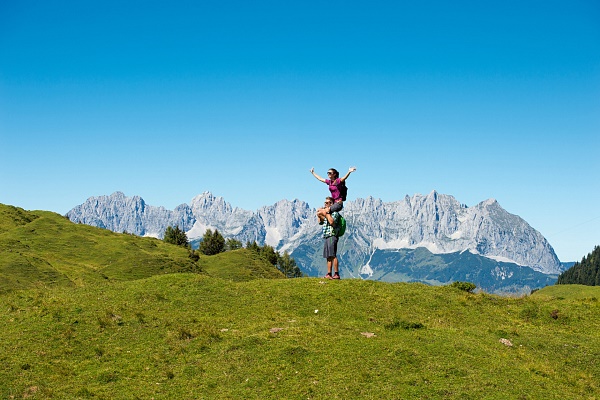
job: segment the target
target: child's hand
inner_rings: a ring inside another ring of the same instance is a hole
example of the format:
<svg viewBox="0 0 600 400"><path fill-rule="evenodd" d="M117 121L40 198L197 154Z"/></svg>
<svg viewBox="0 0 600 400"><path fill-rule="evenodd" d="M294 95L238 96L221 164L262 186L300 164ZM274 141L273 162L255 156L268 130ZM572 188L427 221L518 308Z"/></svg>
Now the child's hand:
<svg viewBox="0 0 600 400"><path fill-rule="evenodd" d="M356 171L356 167L350 167L349 170L349 172L355 172Z"/></svg>

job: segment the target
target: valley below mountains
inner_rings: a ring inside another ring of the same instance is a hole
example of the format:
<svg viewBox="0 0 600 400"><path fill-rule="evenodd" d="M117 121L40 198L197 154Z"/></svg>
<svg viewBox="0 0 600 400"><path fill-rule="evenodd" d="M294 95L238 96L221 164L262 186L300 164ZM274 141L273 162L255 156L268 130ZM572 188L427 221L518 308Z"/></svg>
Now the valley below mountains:
<svg viewBox="0 0 600 400"><path fill-rule="evenodd" d="M563 268L552 247L544 237L521 218L506 211L492 198L471 207L464 206L452 196L433 191L426 195L416 194L395 202L386 202L372 197L345 202L342 213L348 224L346 234L339 239L338 254L342 278L358 278L397 282L415 281L435 285L447 284L456 281L474 282L480 289L492 293L525 293L554 283ZM251 241L272 246L281 253L287 251L296 261L301 270L309 276L318 276L325 273L325 260L321 257L323 241L315 215L316 210L301 200L281 200L273 205L250 211L231 206L221 197L205 192L172 210L146 204L140 196L127 197L119 191L107 196L92 197L66 214L71 221L104 228L113 231L161 238L168 226L178 226L184 230L192 243L197 243L207 229L217 230L226 238L236 239L244 243Z"/></svg>

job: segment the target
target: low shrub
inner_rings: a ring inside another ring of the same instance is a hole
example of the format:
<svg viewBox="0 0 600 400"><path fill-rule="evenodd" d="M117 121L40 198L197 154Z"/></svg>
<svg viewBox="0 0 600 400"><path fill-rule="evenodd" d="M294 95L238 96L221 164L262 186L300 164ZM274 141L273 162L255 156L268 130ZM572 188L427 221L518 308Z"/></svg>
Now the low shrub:
<svg viewBox="0 0 600 400"><path fill-rule="evenodd" d="M471 293L476 289L476 285L475 284L470 282L466 282L456 281L457 282L453 282L450 286L458 289L464 291Z"/></svg>

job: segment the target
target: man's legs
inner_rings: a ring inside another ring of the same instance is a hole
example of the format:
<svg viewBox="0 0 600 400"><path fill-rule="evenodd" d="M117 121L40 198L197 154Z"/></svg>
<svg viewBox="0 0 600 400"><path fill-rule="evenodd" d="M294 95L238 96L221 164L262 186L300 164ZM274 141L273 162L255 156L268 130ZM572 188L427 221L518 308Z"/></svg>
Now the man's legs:
<svg viewBox="0 0 600 400"><path fill-rule="evenodd" d="M328 274L331 275L332 271L332 265L336 264L336 272L337 270L337 258L333 257L329 257L328 259L327 257L327 264Z"/></svg>
<svg viewBox="0 0 600 400"><path fill-rule="evenodd" d="M334 279L339 279L339 267L337 255L337 244L338 238L334 236L326 238L325 237L324 252L323 256L327 259L327 275L324 277L330 279L332 278L332 269L334 270L336 278ZM333 254L332 256L329 254Z"/></svg>
<svg viewBox="0 0 600 400"><path fill-rule="evenodd" d="M334 271L334 275L338 280L339 278L339 264L337 256L337 247L338 239L336 236L334 239L334 244L333 249L334 253L332 262Z"/></svg>
<svg viewBox="0 0 600 400"><path fill-rule="evenodd" d="M333 263L334 275L333 274L334 279L339 279L339 270L338 259L336 255L333 259Z"/></svg>
<svg viewBox="0 0 600 400"><path fill-rule="evenodd" d="M339 274L339 269L338 260L337 256L334 256L332 260L333 268L334 272L337 274Z"/></svg>

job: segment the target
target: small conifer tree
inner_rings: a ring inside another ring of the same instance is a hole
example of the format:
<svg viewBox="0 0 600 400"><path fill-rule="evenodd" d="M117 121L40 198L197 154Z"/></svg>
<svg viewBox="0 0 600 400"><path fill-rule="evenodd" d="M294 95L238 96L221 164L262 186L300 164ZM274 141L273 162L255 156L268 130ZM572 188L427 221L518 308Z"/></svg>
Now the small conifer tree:
<svg viewBox="0 0 600 400"><path fill-rule="evenodd" d="M226 241L226 249L227 251L236 250L242 248L242 243L238 240L230 238L229 237Z"/></svg>
<svg viewBox="0 0 600 400"><path fill-rule="evenodd" d="M200 252L206 255L213 255L218 254L225 251L225 241L224 237L220 234L218 230L212 231L211 229L207 229L200 244L199 248Z"/></svg>
<svg viewBox="0 0 600 400"><path fill-rule="evenodd" d="M189 246L188 245L188 240L187 236L184 231L182 231L177 225L174 229L172 226L168 226L165 232L163 241L169 243L185 247Z"/></svg>
<svg viewBox="0 0 600 400"><path fill-rule="evenodd" d="M301 271L297 265L294 259L289 255L287 251L285 251L282 257L278 255L277 268L288 278L293 278L302 277L303 275Z"/></svg>

